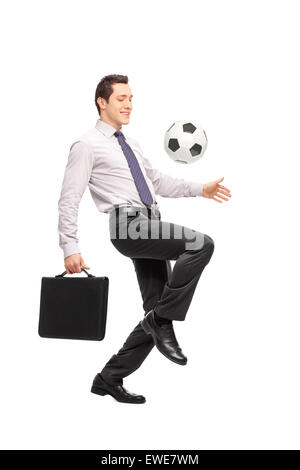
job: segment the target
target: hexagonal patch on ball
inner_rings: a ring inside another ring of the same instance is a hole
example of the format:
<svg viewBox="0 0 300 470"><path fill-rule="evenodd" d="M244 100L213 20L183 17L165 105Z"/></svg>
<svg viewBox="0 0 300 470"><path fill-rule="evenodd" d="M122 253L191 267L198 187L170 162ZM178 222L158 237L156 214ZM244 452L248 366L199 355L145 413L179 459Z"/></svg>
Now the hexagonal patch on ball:
<svg viewBox="0 0 300 470"><path fill-rule="evenodd" d="M176 152L179 148L180 146L178 140L174 138L171 138L168 143L168 148L174 152Z"/></svg>
<svg viewBox="0 0 300 470"><path fill-rule="evenodd" d="M196 156L200 155L200 154L202 150L202 146L196 143L197 144L195 144L190 148L190 152L193 157Z"/></svg>
<svg viewBox="0 0 300 470"><path fill-rule="evenodd" d="M183 125L183 131L186 132L191 133L191 134L195 132L196 128L192 123L187 123Z"/></svg>

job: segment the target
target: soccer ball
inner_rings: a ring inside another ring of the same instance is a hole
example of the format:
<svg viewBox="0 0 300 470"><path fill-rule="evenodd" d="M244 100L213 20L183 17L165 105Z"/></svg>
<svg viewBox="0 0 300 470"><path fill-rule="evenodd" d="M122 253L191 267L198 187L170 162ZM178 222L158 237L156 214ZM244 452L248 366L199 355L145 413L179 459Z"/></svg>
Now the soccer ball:
<svg viewBox="0 0 300 470"><path fill-rule="evenodd" d="M165 150L171 159L176 162L188 164L193 163L202 158L208 143L206 134L204 130L194 122L185 120L174 122L168 130L165 132L164 145Z"/></svg>

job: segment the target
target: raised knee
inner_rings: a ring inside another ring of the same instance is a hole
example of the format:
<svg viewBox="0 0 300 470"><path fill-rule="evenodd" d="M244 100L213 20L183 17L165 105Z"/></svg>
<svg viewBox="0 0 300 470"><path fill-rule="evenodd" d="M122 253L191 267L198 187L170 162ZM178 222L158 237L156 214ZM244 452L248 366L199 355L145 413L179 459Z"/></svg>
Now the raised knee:
<svg viewBox="0 0 300 470"><path fill-rule="evenodd" d="M215 245L214 241L209 235L205 234L204 237L204 247L206 250L210 255L210 257L213 253Z"/></svg>

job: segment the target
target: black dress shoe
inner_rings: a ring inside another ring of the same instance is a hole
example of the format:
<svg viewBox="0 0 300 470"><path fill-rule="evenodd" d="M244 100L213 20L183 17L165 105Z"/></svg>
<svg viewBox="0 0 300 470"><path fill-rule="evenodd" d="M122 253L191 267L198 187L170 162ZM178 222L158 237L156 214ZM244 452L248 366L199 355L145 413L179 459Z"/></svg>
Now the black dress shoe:
<svg viewBox="0 0 300 470"><path fill-rule="evenodd" d="M110 395L118 401L125 403L133 403L137 404L141 403L145 403L146 400L144 396L135 394L128 391L121 385L111 385L104 381L104 380L99 372L94 379L91 389L91 392L102 396L106 395Z"/></svg>
<svg viewBox="0 0 300 470"><path fill-rule="evenodd" d="M152 309L146 314L144 318L140 323L145 332L152 335L153 339L158 350L166 357L172 361L178 364L182 365L186 365L187 361L186 357L179 346L174 332L172 323L163 324L161 326L156 323L154 316L154 310Z"/></svg>

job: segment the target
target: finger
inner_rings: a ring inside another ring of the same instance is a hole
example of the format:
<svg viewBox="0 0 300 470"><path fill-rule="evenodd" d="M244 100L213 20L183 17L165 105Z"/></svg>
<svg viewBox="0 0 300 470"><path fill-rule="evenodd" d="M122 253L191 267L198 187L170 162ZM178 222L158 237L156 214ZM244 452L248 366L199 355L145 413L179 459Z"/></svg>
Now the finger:
<svg viewBox="0 0 300 470"><path fill-rule="evenodd" d="M220 194L224 194L224 196L229 197L231 197L231 194L229 194L224 191L218 190L217 192L217 196L222 195Z"/></svg>
<svg viewBox="0 0 300 470"><path fill-rule="evenodd" d="M223 189L229 192L230 192L230 189L226 188L226 187L219 184L218 186Z"/></svg>
<svg viewBox="0 0 300 470"><path fill-rule="evenodd" d="M218 189L218 193L221 193L225 195L226 196L231 197L231 194L225 191Z"/></svg>
<svg viewBox="0 0 300 470"><path fill-rule="evenodd" d="M82 257L81 256L80 262L81 266L87 269L89 269L91 268L87 266Z"/></svg>
<svg viewBox="0 0 300 470"><path fill-rule="evenodd" d="M221 178L217 180L216 181L216 182L220 182L220 181L224 180L224 177Z"/></svg>
<svg viewBox="0 0 300 470"><path fill-rule="evenodd" d="M215 195L218 196L218 197L223 199L224 200L228 200L228 198L226 198L223 196L219 194Z"/></svg>
<svg viewBox="0 0 300 470"><path fill-rule="evenodd" d="M222 201L218 200L214 195L212 199L216 200L218 202L222 203Z"/></svg>

